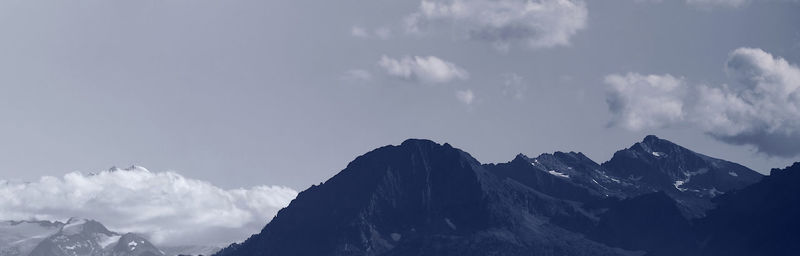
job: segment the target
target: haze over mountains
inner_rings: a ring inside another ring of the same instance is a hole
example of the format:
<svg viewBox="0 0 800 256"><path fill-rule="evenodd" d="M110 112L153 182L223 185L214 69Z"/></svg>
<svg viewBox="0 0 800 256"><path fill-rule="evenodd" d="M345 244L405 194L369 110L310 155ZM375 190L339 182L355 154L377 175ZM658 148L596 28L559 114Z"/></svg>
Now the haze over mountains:
<svg viewBox="0 0 800 256"><path fill-rule="evenodd" d="M534 158L519 155L510 162L497 164L482 164L465 152L451 146L426 140L408 140L397 146L384 146L358 157L339 173L327 181L304 191L265 226L261 232L238 244L233 244L215 255L222 256L285 255L786 255L797 252L791 243L798 226L793 214L797 211L798 190L787 179L798 179L800 166L796 165L762 180L762 175L738 164L700 154L654 136L647 136L644 140L618 152L609 161L599 164L577 152L544 154ZM770 246L739 243L734 249L726 248L725 243L748 241L755 234L763 234ZM749 216L774 216L765 223ZM749 208L747 215L739 215L738 208ZM749 207L758 199L763 207ZM794 193L786 197L775 191Z"/></svg>

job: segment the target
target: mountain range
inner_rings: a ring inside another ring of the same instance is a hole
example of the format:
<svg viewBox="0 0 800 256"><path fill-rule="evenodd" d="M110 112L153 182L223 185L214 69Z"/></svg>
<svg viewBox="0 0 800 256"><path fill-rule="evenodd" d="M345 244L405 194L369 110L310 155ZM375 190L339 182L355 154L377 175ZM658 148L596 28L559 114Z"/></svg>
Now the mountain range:
<svg viewBox="0 0 800 256"><path fill-rule="evenodd" d="M343 170L325 182L308 188L275 216L261 231L241 243L235 243L218 252L216 256L303 255L668 255L791 255L799 253L798 220L800 191L795 185L800 179L800 163L781 171L775 170L766 177L742 165L704 155L652 135L628 148L616 152L611 159L600 164L577 152L543 154L533 158L520 154L507 163L482 164L467 153L448 144L439 144L428 140L410 139L397 146L381 147L356 158Z"/></svg>
<svg viewBox="0 0 800 256"><path fill-rule="evenodd" d="M108 230L105 226L94 220L78 218L70 218L67 222L51 221L6 221L0 222L0 256L164 256L187 255L210 255L220 249L212 246L192 246L166 247L163 251L143 237L133 233L119 233Z"/></svg>
<svg viewBox="0 0 800 256"><path fill-rule="evenodd" d="M212 246L190 246L158 247L138 234L112 232L95 220L72 218L67 221L0 221L0 256L164 256L187 255L246 256L311 256L368 255L372 256L473 255L655 255L724 256L793 255L800 253L800 187L800 162L781 170L773 169L767 177L736 163L701 154L651 134L630 147L617 151L609 161L598 163L579 152L554 152L532 157L520 154L506 163L483 164L469 154L446 143L440 144L429 140L409 139L400 144L381 147L358 157L330 179L303 191L256 234L221 250Z"/></svg>

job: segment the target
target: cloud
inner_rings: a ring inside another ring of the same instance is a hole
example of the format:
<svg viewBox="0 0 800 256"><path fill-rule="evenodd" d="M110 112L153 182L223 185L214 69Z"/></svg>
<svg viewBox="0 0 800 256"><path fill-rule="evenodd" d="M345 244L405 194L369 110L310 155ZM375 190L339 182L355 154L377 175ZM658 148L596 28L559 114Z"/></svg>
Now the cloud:
<svg viewBox="0 0 800 256"><path fill-rule="evenodd" d="M347 71L346 71L342 77L343 80L354 82L364 81L368 81L372 80L372 75L369 71L361 69L352 69Z"/></svg>
<svg viewBox="0 0 800 256"><path fill-rule="evenodd" d="M360 38L369 38L369 34L364 28L357 26L353 26L352 28L351 26L350 34L355 37Z"/></svg>
<svg viewBox="0 0 800 256"><path fill-rule="evenodd" d="M609 85L609 89L606 100L613 115L612 123L634 130L640 130L646 128L661 128L680 121L684 120L683 99L686 95L686 86L684 80L668 75L643 75L635 73L629 73L625 75L610 75L605 78L605 83Z"/></svg>
<svg viewBox="0 0 800 256"><path fill-rule="evenodd" d="M800 155L800 124L800 68L759 49L751 48L740 48L731 52L725 66L725 71L733 83L714 86L700 84L691 86L682 79L675 78L669 75L656 75L644 76L633 73L624 76L611 75L606 78L606 82L609 86L608 103L613 116L612 123L629 129L636 130L686 124L698 127L711 136L725 142L738 145L752 145L760 152L773 156L788 157ZM649 103L658 107L647 106Z"/></svg>
<svg viewBox="0 0 800 256"><path fill-rule="evenodd" d="M456 91L456 98L461 102L468 105L472 103L476 97L471 89L466 89L468 90L462 90Z"/></svg>
<svg viewBox="0 0 800 256"><path fill-rule="evenodd" d="M749 0L686 0L687 4L705 8L712 7L739 7L745 5Z"/></svg>
<svg viewBox="0 0 800 256"><path fill-rule="evenodd" d="M141 233L149 237L154 243L170 245L189 244L200 244L221 245L244 239L251 234L256 233L283 207L296 197L297 192L289 188L277 186L258 186L247 189L222 189L204 181L186 178L174 172L151 172L139 166L126 169L115 169L94 174L70 173L60 177L45 176L34 182L17 182L0 180L0 219L17 220L25 219L64 220L72 216L96 219L114 231Z"/></svg>
<svg viewBox="0 0 800 256"><path fill-rule="evenodd" d="M404 22L408 32L418 33L422 28L437 22L448 22L456 27L465 31L469 38L491 42L498 49L507 50L512 43L520 42L532 48L541 48L568 45L571 37L586 26L588 11L584 2L572 0L531 0L527 1L517 0L422 0L418 12L409 15Z"/></svg>
<svg viewBox="0 0 800 256"><path fill-rule="evenodd" d="M397 59L391 58L383 55L377 65L384 69L387 75L410 81L415 81L429 84L450 82L454 80L466 80L469 76L468 72L462 68L452 63L433 56L422 57L418 56L411 57L407 56Z"/></svg>
<svg viewBox="0 0 800 256"><path fill-rule="evenodd" d="M503 86L502 95L509 96L517 100L523 99L528 88L524 81L523 77L515 73L506 73L502 75L503 79Z"/></svg>
<svg viewBox="0 0 800 256"><path fill-rule="evenodd" d="M350 32L351 35L355 37L364 39L375 38L383 40L391 39L392 33L391 29L383 27L375 29L371 34L367 29L357 26L352 26Z"/></svg>

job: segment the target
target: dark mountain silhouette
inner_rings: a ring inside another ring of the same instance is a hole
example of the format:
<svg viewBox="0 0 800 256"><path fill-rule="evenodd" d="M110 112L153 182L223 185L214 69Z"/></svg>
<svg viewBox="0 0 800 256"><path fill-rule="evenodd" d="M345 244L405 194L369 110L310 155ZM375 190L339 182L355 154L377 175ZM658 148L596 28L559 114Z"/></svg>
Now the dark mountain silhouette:
<svg viewBox="0 0 800 256"><path fill-rule="evenodd" d="M692 226L692 218L702 217L713 205L712 198L750 185L761 179L761 175L738 164L702 155L655 136L647 136L645 140L617 153L607 162L600 164L577 152L544 154L532 159L520 154L509 163L481 164L467 153L446 144L441 145L427 140L408 140L397 146L385 146L358 157L339 173L327 181L303 191L258 233L239 244L234 244L218 252L217 256L273 255L691 255L712 248L714 233ZM707 217L696 221L710 227L718 217Z"/></svg>
<svg viewBox="0 0 800 256"><path fill-rule="evenodd" d="M655 192L636 197L622 200L609 205L606 211L599 215L599 223L587 234L590 238L615 247L647 251L651 255L684 255L698 250L691 228L690 223L681 213L676 205L675 201L664 192Z"/></svg>
<svg viewBox="0 0 800 256"><path fill-rule="evenodd" d="M216 255L517 255L535 252L545 255L636 255L629 252L611 248L584 238L548 221L549 217L590 221L580 213L579 205L543 194L513 180L499 178L482 167L480 163L468 154L447 144L441 145L425 140L407 140L399 146L382 147L357 158L345 169L326 182L302 192L288 207L282 210L261 232L242 243L224 249Z"/></svg>
<svg viewBox="0 0 800 256"><path fill-rule="evenodd" d="M772 255L798 255L800 251L800 185L800 162L784 169L773 169L770 174L760 182L746 188L722 196L717 199L718 208L709 212L708 217L697 221L697 228L703 248L701 255L751 256Z"/></svg>

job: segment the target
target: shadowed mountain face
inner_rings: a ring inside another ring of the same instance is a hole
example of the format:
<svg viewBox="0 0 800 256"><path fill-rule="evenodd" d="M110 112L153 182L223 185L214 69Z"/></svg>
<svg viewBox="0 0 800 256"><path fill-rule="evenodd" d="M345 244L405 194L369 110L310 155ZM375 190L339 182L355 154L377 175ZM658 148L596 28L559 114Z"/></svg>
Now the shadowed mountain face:
<svg viewBox="0 0 800 256"><path fill-rule="evenodd" d="M641 142L615 153L612 159L602 164L598 164L581 153L571 152L556 152L552 154L543 154L535 158L529 158L521 154L509 163L485 165L498 175L519 181L542 192L555 197L583 202L609 197L628 198L660 191L664 192L678 202L679 208L687 217L702 217L707 210L713 207L712 198L730 190L742 188L761 179L762 175L741 165L697 153L666 140L650 135Z"/></svg>
<svg viewBox="0 0 800 256"><path fill-rule="evenodd" d="M576 152L547 154L532 159L520 154L509 163L483 165L466 153L447 144L442 145L426 140L408 140L397 146L382 147L357 158L338 174L324 183L302 192L260 232L240 244L234 244L216 254L222 256L267 255L614 255L689 255L702 249L688 217L702 216L712 205L711 199L719 194L746 186L761 179L761 175L740 165L702 155L649 135L645 140L617 153L611 160L601 165Z"/></svg>
<svg viewBox="0 0 800 256"><path fill-rule="evenodd" d="M709 212L708 217L697 221L697 229L704 249L700 255L752 256L765 255L798 255L800 249L800 197L800 163L796 163L784 169L773 169L770 175L766 177L760 182L746 188L722 196L717 199L718 208Z"/></svg>
<svg viewBox="0 0 800 256"><path fill-rule="evenodd" d="M555 255L625 255L630 253L613 249L582 238L578 235L547 221L548 216L566 219L585 219L574 204L549 197L512 180L502 179L484 169L478 162L466 153L447 144L441 145L425 140L407 140L399 146L383 147L359 157L341 172L320 186L314 186L303 192L286 208L282 210L261 232L241 244L224 249L216 255L511 255L532 251Z"/></svg>
<svg viewBox="0 0 800 256"><path fill-rule="evenodd" d="M713 207L709 199L735 189L740 189L761 180L762 175L748 168L735 163L710 157L695 152L663 139L650 135L640 142L627 149L616 152L611 160L602 164L609 174L628 181L640 192L664 191L679 202L682 209L687 215L695 217L702 216L704 212Z"/></svg>

